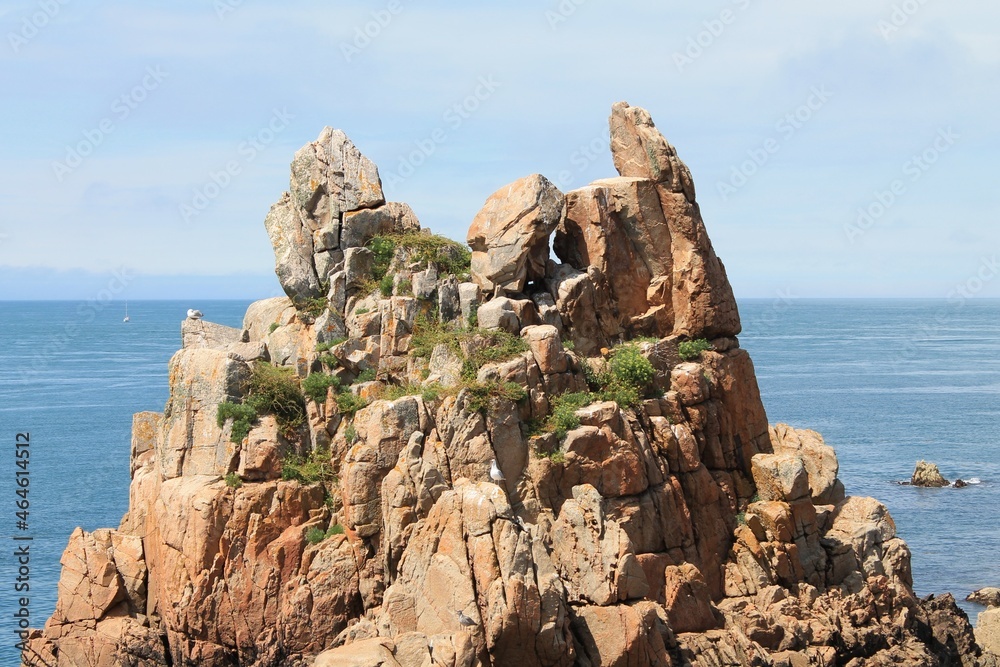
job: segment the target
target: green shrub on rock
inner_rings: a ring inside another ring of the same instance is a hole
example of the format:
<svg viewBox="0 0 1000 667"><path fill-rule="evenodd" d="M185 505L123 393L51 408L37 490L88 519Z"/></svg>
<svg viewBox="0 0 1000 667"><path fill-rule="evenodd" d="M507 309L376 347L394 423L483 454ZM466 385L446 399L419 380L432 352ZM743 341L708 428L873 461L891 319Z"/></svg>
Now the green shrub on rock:
<svg viewBox="0 0 1000 667"><path fill-rule="evenodd" d="M706 339L697 339L690 341L685 341L680 343L678 349L678 353L681 359L685 361L690 361L700 357L701 353L706 351L710 351L714 349L713 345Z"/></svg>
<svg viewBox="0 0 1000 667"><path fill-rule="evenodd" d="M335 391L339 389L340 385L340 381L337 377L323 373L313 373L302 381L302 387L304 394L317 403L321 403L325 402L328 394L328 390L332 387Z"/></svg>

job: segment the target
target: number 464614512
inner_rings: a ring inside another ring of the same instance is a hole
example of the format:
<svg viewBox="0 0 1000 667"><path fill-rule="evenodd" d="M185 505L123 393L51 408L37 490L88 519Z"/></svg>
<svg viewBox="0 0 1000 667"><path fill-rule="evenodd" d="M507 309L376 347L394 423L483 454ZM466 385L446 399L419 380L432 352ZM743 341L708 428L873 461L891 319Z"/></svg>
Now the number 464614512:
<svg viewBox="0 0 1000 667"><path fill-rule="evenodd" d="M29 463L30 459L30 433L19 433L16 437L15 465L16 469L16 493L20 498L16 503L18 520L27 521L27 517L29 505L28 494L30 483Z"/></svg>

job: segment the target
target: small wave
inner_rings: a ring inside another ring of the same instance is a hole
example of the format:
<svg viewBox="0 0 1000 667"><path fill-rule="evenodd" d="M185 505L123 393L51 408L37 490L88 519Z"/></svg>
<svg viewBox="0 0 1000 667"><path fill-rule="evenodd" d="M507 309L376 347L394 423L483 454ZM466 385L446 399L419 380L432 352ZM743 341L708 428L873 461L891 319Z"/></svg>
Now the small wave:
<svg viewBox="0 0 1000 667"><path fill-rule="evenodd" d="M965 480L967 484L972 485L978 485L982 484L982 482L978 477L974 477L967 480Z"/></svg>

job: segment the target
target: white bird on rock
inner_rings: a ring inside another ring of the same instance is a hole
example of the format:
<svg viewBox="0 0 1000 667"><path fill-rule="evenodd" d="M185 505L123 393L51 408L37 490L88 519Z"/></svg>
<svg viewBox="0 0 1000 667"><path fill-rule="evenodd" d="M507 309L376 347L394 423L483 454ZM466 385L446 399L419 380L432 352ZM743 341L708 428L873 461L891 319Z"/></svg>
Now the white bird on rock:
<svg viewBox="0 0 1000 667"><path fill-rule="evenodd" d="M498 466L496 461L494 458L491 462L490 475L491 479L497 482L501 482L505 481L505 477L503 473Z"/></svg>
<svg viewBox="0 0 1000 667"><path fill-rule="evenodd" d="M187 310L187 318L194 320L199 320L203 318L203 314L200 310L192 309Z"/></svg>

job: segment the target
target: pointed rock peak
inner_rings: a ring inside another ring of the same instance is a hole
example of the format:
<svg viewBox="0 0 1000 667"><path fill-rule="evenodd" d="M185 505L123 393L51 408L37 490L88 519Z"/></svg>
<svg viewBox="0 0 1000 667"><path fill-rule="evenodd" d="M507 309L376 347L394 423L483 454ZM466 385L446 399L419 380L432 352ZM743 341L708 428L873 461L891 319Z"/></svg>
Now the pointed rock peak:
<svg viewBox="0 0 1000 667"><path fill-rule="evenodd" d="M276 272L285 291L298 306L327 295L332 276L345 268L345 249L364 245L374 234L399 232L419 229L419 222L409 207L403 204L386 203L377 166L359 150L343 131L325 127L316 140L297 150L291 165L290 188L272 208L264 222L276 255Z"/></svg>
<svg viewBox="0 0 1000 667"><path fill-rule="evenodd" d="M695 188L689 169L679 158L675 149L657 129L648 111L640 107L633 107L624 101L613 105L610 120L611 149L615 167L621 176L649 179L677 193L684 193L689 202L695 202Z"/></svg>
<svg viewBox="0 0 1000 667"><path fill-rule="evenodd" d="M342 130L325 127L316 141L306 145L296 153L291 168L291 192L296 203L309 211L326 195L339 213L380 206L385 201L377 167L370 159L363 155Z"/></svg>
<svg viewBox="0 0 1000 667"><path fill-rule="evenodd" d="M494 293L499 289L507 293L522 293L528 281L540 281L544 279L549 252L549 237L565 215L565 195L543 175L534 174L501 188L490 197L473 221L466 238L473 252L471 272L474 280L485 292Z"/></svg>

